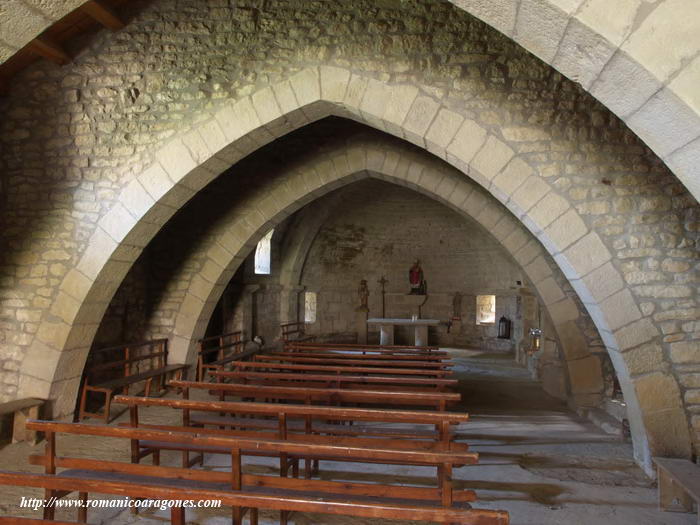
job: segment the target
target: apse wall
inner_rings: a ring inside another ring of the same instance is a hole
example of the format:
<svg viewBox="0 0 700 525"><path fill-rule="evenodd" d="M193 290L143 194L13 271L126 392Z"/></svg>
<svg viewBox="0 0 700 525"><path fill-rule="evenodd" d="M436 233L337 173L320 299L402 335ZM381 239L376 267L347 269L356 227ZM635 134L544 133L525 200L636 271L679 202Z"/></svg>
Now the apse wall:
<svg viewBox="0 0 700 525"><path fill-rule="evenodd" d="M300 283L306 290L317 294L317 321L308 327L308 332L318 334L357 334L355 307L359 306L357 291L361 278L368 281L370 317L382 317L380 278L386 278L386 316L408 318L413 311L405 296L409 292L408 271L414 260L420 259L428 289L427 301L422 308L422 317L440 320L444 324L431 330L431 341L435 344L491 349L514 350L514 340L498 341L495 325L476 326L476 294L497 295L497 318L504 315L514 321L521 315L517 297L525 278L523 273L489 234L476 224L463 218L439 203L412 191L375 180L369 180L356 183L343 189L333 213L320 230L307 256ZM454 296L458 292L463 296L455 313ZM457 315L461 318L449 329L445 323ZM407 339L400 329L397 337Z"/></svg>

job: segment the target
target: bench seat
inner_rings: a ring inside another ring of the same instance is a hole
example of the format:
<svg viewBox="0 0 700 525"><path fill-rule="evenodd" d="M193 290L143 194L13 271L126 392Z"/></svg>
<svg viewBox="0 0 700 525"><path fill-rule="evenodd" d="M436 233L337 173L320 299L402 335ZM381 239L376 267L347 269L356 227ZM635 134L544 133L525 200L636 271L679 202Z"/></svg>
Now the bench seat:
<svg viewBox="0 0 700 525"><path fill-rule="evenodd" d="M41 408L44 404L46 400L35 398L24 398L0 404L0 416L13 415L13 419L12 442L15 443L25 441L35 444L37 439L36 432L26 429L26 421L29 419L39 419Z"/></svg>
<svg viewBox="0 0 700 525"><path fill-rule="evenodd" d="M698 523L700 524L700 490L700 466L690 461L685 459L654 457L653 461L657 468L659 505L660 510L676 512L694 512L694 505L698 507Z"/></svg>

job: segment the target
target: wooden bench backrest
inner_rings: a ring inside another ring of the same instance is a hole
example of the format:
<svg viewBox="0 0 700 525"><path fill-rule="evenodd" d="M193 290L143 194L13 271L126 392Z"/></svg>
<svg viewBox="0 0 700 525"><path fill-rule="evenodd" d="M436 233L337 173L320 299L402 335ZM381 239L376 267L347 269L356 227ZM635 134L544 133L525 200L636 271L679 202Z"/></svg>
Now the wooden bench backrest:
<svg viewBox="0 0 700 525"><path fill-rule="evenodd" d="M508 513L501 511L474 509L465 510L415 505L354 503L350 509L346 501L313 498L260 495L245 493L235 490L227 491L189 488L181 489L152 484L112 481L108 482L97 479L66 478L43 474L29 474L4 471L0 471L0 485L33 487L59 491L95 492L137 498L144 498L164 500L191 500L195 501L218 500L225 506L306 512L315 512L336 515L350 515L369 518L390 518L409 521L421 520L442 523L451 523L489 525L508 525Z"/></svg>
<svg viewBox="0 0 700 525"><path fill-rule="evenodd" d="M85 375L90 377L97 373L107 370L123 368L123 376L125 377L137 372L132 365L136 364L140 364L147 361L151 369L160 368L167 365L168 349L168 340L164 338L134 343L128 343L102 348L91 350L89 359L85 369ZM113 354L119 352L121 353L122 359L104 362L96 362L97 356L107 353Z"/></svg>
<svg viewBox="0 0 700 525"><path fill-rule="evenodd" d="M283 370L314 371L341 374L355 374L359 373L368 374L398 375L407 376L436 376L443 377L447 375L453 375L453 371L442 369L415 369L393 368L349 366L348 364L342 365L304 364L285 362L280 363L271 361L260 362L258 361L248 361L244 362L236 362L235 368L240 369L270 369Z"/></svg>
<svg viewBox="0 0 700 525"><path fill-rule="evenodd" d="M423 424L435 425L467 422L469 418L467 413L447 412L398 410L313 406L294 404L259 403L245 402L201 401L141 397L133 396L116 396L114 402L131 406L163 406L177 409L212 412L250 414L262 416L272 416L276 417L281 414L287 417L311 417L324 418L328 420L371 421Z"/></svg>
<svg viewBox="0 0 700 525"><path fill-rule="evenodd" d="M305 330L306 322L289 322L280 324L282 341L286 342L290 341L290 336L297 334L297 338L303 337L305 334Z"/></svg>
<svg viewBox="0 0 700 525"><path fill-rule="evenodd" d="M468 464L478 462L478 454L471 452L447 451L425 451L397 450L378 448L341 446L301 443L280 439L274 440L244 437L214 436L205 432L201 435L187 432L173 432L137 427L117 427L79 423L67 423L48 421L32 420L27 423L29 429L46 433L48 440L54 438L50 435L61 434L82 435L183 444L197 446L204 448L226 448L239 453L248 450L276 454L283 453L302 456L325 456L343 458L351 458L358 461L369 460L394 461L429 465L450 464ZM46 456L55 456L55 440L48 450Z"/></svg>
<svg viewBox="0 0 700 525"><path fill-rule="evenodd" d="M391 345L374 345L352 344L322 343L313 343L293 341L287 341L284 346L290 349L298 349L306 351L342 350L351 351L372 351L380 353L435 354L434 353L446 355L449 352L440 351L438 346L413 346Z"/></svg>
<svg viewBox="0 0 700 525"><path fill-rule="evenodd" d="M453 379L410 377L412 378L401 377L329 374L291 373L267 371L263 372L247 371L243 372L237 371L211 371L210 376L217 378L228 378L241 381L245 384L249 379L252 383L257 381L284 382L293 385L295 381L306 383L331 383L339 385L346 383L359 383L377 385L388 384L433 387L448 387L457 386L459 380Z"/></svg>
<svg viewBox="0 0 700 525"><path fill-rule="evenodd" d="M297 357L292 354L288 356L261 354L254 357L256 361L277 361L304 364L335 364L346 365L350 364L348 359L331 357ZM453 365L447 363L428 361L401 360L397 361L390 361L375 359L362 359L358 365L386 366L390 365L395 367L421 369L419 368L432 369L444 369Z"/></svg>
<svg viewBox="0 0 700 525"><path fill-rule="evenodd" d="M436 362L449 361L451 358L447 355L433 354L422 354L418 355L414 354L396 354L374 353L366 353L348 352L344 350L330 350L324 351L318 350L310 352L303 351L281 352L270 352L268 355L284 357L298 357L320 359L336 358L360 361L365 360L404 361Z"/></svg>
<svg viewBox="0 0 700 525"><path fill-rule="evenodd" d="M446 403L457 402L462 397L457 393L404 391L350 390L327 388L320 388L314 389L283 386L246 385L230 383L214 383L179 381L170 381L170 386L177 388L188 389L192 388L223 392L244 397L267 398L308 401L334 401L341 402L389 405L395 404L431 406L438 406L443 410Z"/></svg>

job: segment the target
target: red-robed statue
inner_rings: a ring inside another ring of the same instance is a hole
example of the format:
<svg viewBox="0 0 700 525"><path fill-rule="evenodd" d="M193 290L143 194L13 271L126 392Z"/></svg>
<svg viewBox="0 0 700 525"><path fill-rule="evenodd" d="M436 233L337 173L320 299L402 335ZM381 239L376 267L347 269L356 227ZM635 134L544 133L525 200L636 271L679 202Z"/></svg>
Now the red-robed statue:
<svg viewBox="0 0 700 525"><path fill-rule="evenodd" d="M420 260L416 259L413 265L409 270L409 281L411 289L410 293L424 295L425 293L425 282L423 278L423 273L422 269L420 265Z"/></svg>

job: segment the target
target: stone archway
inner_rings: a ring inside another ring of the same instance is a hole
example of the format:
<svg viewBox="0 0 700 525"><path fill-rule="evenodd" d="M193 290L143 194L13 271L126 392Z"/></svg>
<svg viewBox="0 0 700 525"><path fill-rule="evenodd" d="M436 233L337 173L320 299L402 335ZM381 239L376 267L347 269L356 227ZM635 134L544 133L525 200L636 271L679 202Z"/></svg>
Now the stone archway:
<svg viewBox="0 0 700 525"><path fill-rule="evenodd" d="M305 69L288 79L230 103L183 136L174 139L153 153L157 162L141 172L121 193L116 204L101 218L79 263L64 279L49 314L42 319L23 368L42 377L22 375L21 393L56 398L58 415L71 411L85 356L104 309L130 265L163 224L201 188L248 153L297 127L331 114L349 117L402 137L444 159L477 182L501 202L535 235L555 260L590 311L614 361L631 410L638 459L649 469L650 461L647 436L656 453L689 454L688 425L675 377L657 369L633 383L629 377L625 352L655 339L659 332L652 320L641 312L614 265L610 264L613 255L596 231L587 225L578 211L508 144L476 121L445 107L425 87L407 84L393 85L340 68L324 66ZM282 211L269 198L239 224L237 245L244 246L265 225L266 219ZM429 180L424 186L448 201L461 197L456 187L441 180ZM281 182L283 191L292 203L313 198L313 190L291 187ZM662 383L670 395L661 400L649 395L648 386ZM670 425L677 430L675 443L663 436ZM396 156L374 161L402 167ZM409 172L406 179L411 186L418 174ZM367 170L375 168L372 159L368 159ZM211 268L214 274L223 272L223 267Z"/></svg>
<svg viewBox="0 0 700 525"><path fill-rule="evenodd" d="M475 185L437 159L425 154L418 155L416 149L378 134L372 134L339 145L303 161L296 161L292 170L280 168L269 174L275 177L263 188L225 212L210 229L216 231L197 230L204 240L191 252L168 288L174 295L166 293L159 301L168 308L153 314L159 319L177 317L170 334L174 334L173 352L181 362L192 362L196 340L202 336L222 291L242 260L261 235L310 201L306 195L298 202L290 201L284 187L305 187L314 200L341 186L346 186L363 177L379 178L395 184L410 187L470 218L494 235L506 252L521 265L548 309L568 366L566 371L571 378L572 401L578 406L591 406L599 403L603 385L600 362L589 350L595 343L586 334L583 306L575 300L573 291L567 293L566 279L540 244L499 203L482 191L475 191ZM294 239L290 247L293 252L282 265L279 285L284 289L292 289L299 284L299 277L308 249L324 219L330 212L334 199L320 210L315 205L313 214L299 239ZM274 218L265 215L266 220L260 230L245 244L233 244L232 234L247 214L244 210L260 210L263 201L273 202L282 208ZM178 314L171 312L169 307L182 299L183 290L187 291ZM308 186L306 178L323 181L320 186ZM223 266L222 275L213 279L212 270ZM409 164L414 175L412 183L406 180ZM443 189L440 195L430 182L436 180ZM227 251L235 254L230 262L221 258ZM276 185L276 179L285 180L284 185ZM288 306L284 300L281 309ZM401 176L394 174L398 168Z"/></svg>

